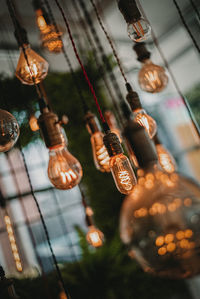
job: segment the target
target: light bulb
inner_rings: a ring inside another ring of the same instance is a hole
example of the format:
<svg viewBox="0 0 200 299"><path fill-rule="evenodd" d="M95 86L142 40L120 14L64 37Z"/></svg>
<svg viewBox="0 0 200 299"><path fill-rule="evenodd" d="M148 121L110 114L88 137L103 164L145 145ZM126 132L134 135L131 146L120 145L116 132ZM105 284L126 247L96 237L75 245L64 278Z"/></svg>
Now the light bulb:
<svg viewBox="0 0 200 299"><path fill-rule="evenodd" d="M129 160L123 153L123 151L119 140L116 134L113 133L108 131L106 135L104 137L104 143L106 147L110 157L110 162L109 162L112 175L114 179L117 189L123 194L129 194L133 189L136 183L136 178Z"/></svg>
<svg viewBox="0 0 200 299"><path fill-rule="evenodd" d="M91 245L96 248L99 247L101 247L103 245L104 235L100 230L95 227L96 226L91 225L90 227L89 225L88 231L86 237L87 242Z"/></svg>
<svg viewBox="0 0 200 299"><path fill-rule="evenodd" d="M0 152L5 152L11 149L15 144L19 136L20 131L19 130L19 126L16 119L15 118L12 114L7 111L0 109Z"/></svg>
<svg viewBox="0 0 200 299"><path fill-rule="evenodd" d="M60 146L57 148L50 149L49 153L50 157L48 167L48 176L52 184L58 189L64 189L62 190L70 189L77 185L80 181L82 177L82 170L81 166L79 162L75 157L70 154L66 147Z"/></svg>
<svg viewBox="0 0 200 299"><path fill-rule="evenodd" d="M160 164L163 169L164 170L169 173L173 173L176 169L176 163L173 157L167 149L161 144L157 144L156 147L157 154L158 156L158 160Z"/></svg>
<svg viewBox="0 0 200 299"><path fill-rule="evenodd" d="M51 52L55 53L59 53L62 51L63 47L63 43L61 39L62 34L64 34L61 31L57 32L54 25L52 24L50 25L49 26L49 31L45 33L41 34L42 45L43 47L48 49Z"/></svg>
<svg viewBox="0 0 200 299"><path fill-rule="evenodd" d="M20 55L17 66L16 71L16 77L24 84L32 85L35 83L37 84L41 82L46 76L48 72L48 62L40 56L34 51L29 47L31 46L26 44L24 45L25 53L26 53L29 65L28 65L23 52L22 48L20 48Z"/></svg>
<svg viewBox="0 0 200 299"><path fill-rule="evenodd" d="M154 137L157 131L157 125L155 121L152 117L148 115L144 109L137 109L133 112L134 116L134 121L135 121L140 124L140 125L144 127L148 134L151 139Z"/></svg>
<svg viewBox="0 0 200 299"><path fill-rule="evenodd" d="M200 189L199 185L181 175L174 172L169 174L163 171L158 163L156 153L155 146L149 138L143 128L134 123L130 122L125 129L124 135L129 141L136 155L139 164L141 168L138 171L138 183L130 194L125 199L122 205L120 216L120 235L123 242L128 246L130 255L134 256L146 272L170 278L185 278L194 276L200 272Z"/></svg>
<svg viewBox="0 0 200 299"><path fill-rule="evenodd" d="M32 113L29 119L29 125L32 131L36 131L39 130L39 126L38 125L36 116L33 114Z"/></svg>
<svg viewBox="0 0 200 299"><path fill-rule="evenodd" d="M41 33L47 33L49 30L49 26L46 21L44 16L43 15L42 9L37 9L36 12L36 22L39 29Z"/></svg>
<svg viewBox="0 0 200 299"><path fill-rule="evenodd" d="M59 299L68 299L65 292L63 291L61 291L59 295Z"/></svg>
<svg viewBox="0 0 200 299"><path fill-rule="evenodd" d="M90 141L91 139L92 150L94 163L96 168L102 172L110 172L109 160L110 160L108 153L105 146L104 147L103 139L104 135L101 131L99 123L97 118L93 113L89 112L88 111L85 117L87 129L91 136Z"/></svg>
<svg viewBox="0 0 200 299"><path fill-rule="evenodd" d="M150 24L143 18L140 18L140 19L132 23L128 23L127 25L127 29L128 35L130 39L136 42L141 42L145 40L150 36L151 30Z"/></svg>
<svg viewBox="0 0 200 299"><path fill-rule="evenodd" d="M136 183L136 179L129 160L125 155L121 153L110 158L110 167L116 186L121 193L124 194L129 194L133 189Z"/></svg>
<svg viewBox="0 0 200 299"><path fill-rule="evenodd" d="M146 59L145 61L144 59L144 64L140 71L139 72L138 81L139 79L139 84L141 88L142 89L147 92L153 93L157 93L161 91L167 86L168 82L168 77L165 72L165 70L163 67L153 64L150 59Z"/></svg>

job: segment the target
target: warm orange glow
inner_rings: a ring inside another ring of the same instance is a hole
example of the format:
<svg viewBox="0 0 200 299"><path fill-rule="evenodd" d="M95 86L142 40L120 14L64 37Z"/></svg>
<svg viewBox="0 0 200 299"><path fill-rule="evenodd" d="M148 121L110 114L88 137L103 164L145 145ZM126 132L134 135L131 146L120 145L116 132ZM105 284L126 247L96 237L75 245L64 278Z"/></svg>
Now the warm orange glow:
<svg viewBox="0 0 200 299"><path fill-rule="evenodd" d="M144 109L138 109L134 111L134 116L135 116L134 120L139 124L144 127L148 134L150 138L153 138L156 133L157 129L157 125L155 121L152 117L148 115Z"/></svg>
<svg viewBox="0 0 200 299"><path fill-rule="evenodd" d="M192 200L190 198L186 198L185 200L184 198L184 205L188 207L189 206L192 204Z"/></svg>
<svg viewBox="0 0 200 299"><path fill-rule="evenodd" d="M91 216L89 217L93 216L94 213L93 212L92 208L88 206L87 206L85 210L87 216Z"/></svg>
<svg viewBox="0 0 200 299"><path fill-rule="evenodd" d="M164 247L162 247L158 249L158 254L161 255L165 255L167 251L168 250Z"/></svg>
<svg viewBox="0 0 200 299"><path fill-rule="evenodd" d="M29 121L29 125L32 131L36 131L39 130L39 125L38 127L37 119L33 113L30 117Z"/></svg>
<svg viewBox="0 0 200 299"><path fill-rule="evenodd" d="M131 23L128 23L128 27L127 28L128 34L131 40L135 41L136 42L141 42L147 39L147 38L150 34L151 28L149 24L145 19L141 18L135 22Z"/></svg>
<svg viewBox="0 0 200 299"><path fill-rule="evenodd" d="M42 43L43 47L48 49L51 52L58 53L62 51L63 47L63 43L61 38L62 34L62 32L57 32L53 24L48 26L48 31L45 33L41 35Z"/></svg>
<svg viewBox="0 0 200 299"><path fill-rule="evenodd" d="M48 32L48 26L45 20L41 9L37 9L39 10L36 10L36 22L38 27L41 32L41 33L45 33Z"/></svg>
<svg viewBox="0 0 200 299"><path fill-rule="evenodd" d="M125 155L121 154L117 154L119 155L113 156L110 159L110 165L111 171L115 181L115 183L119 191L124 194L129 194L133 189L136 184L136 179L130 163L128 159Z"/></svg>
<svg viewBox="0 0 200 299"><path fill-rule="evenodd" d="M104 236L103 233L94 226L90 226L88 232L86 236L86 238L89 244L93 246L94 247L101 247L103 244L103 240Z"/></svg>
<svg viewBox="0 0 200 299"><path fill-rule="evenodd" d="M65 292L63 290L61 293L60 291L59 298L60 299L68 299Z"/></svg>
<svg viewBox="0 0 200 299"><path fill-rule="evenodd" d="M162 144L157 144L156 147L157 152L158 156L158 159L161 166L165 171L169 173L173 173L174 172L176 168L176 164L175 161L169 152L164 147Z"/></svg>
<svg viewBox="0 0 200 299"><path fill-rule="evenodd" d="M12 227L11 221L9 216L5 214L4 219L6 226L7 231L9 240L15 262L15 264L17 271L22 272L23 268L22 269L22 265L18 251L14 234Z"/></svg>
<svg viewBox="0 0 200 299"><path fill-rule="evenodd" d="M184 235L185 233L185 238L191 238L193 234L192 230L188 229L186 231L185 229Z"/></svg>
<svg viewBox="0 0 200 299"><path fill-rule="evenodd" d="M156 246L158 246L158 247L163 245L164 243L164 237L162 236L158 236L155 242Z"/></svg>
<svg viewBox="0 0 200 299"><path fill-rule="evenodd" d="M95 132L91 137L91 141L93 154L93 157L96 168L102 172L110 172L110 168L109 164L110 158L106 149L103 142L103 134L100 130L99 132Z"/></svg>
<svg viewBox="0 0 200 299"><path fill-rule="evenodd" d="M165 243L167 243L167 244L172 242L174 239L174 235L172 234L167 234L165 237Z"/></svg>
<svg viewBox="0 0 200 299"><path fill-rule="evenodd" d="M179 231L176 233L176 237L178 240L182 240L183 239L185 235L183 231Z"/></svg>
<svg viewBox="0 0 200 299"><path fill-rule="evenodd" d="M169 252L173 252L176 248L176 244L174 243L169 243L167 246L167 251Z"/></svg>

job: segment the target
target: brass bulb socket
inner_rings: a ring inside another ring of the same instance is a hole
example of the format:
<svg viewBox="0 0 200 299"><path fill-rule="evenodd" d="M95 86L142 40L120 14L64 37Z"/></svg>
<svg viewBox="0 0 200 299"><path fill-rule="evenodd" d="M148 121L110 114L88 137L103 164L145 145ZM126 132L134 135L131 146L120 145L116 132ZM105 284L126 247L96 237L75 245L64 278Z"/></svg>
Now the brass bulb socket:
<svg viewBox="0 0 200 299"><path fill-rule="evenodd" d="M90 112L87 112L86 116L85 114L86 127L90 135L92 135L96 132L102 131L101 130L101 128L98 120L96 116L94 116L96 115Z"/></svg>
<svg viewBox="0 0 200 299"><path fill-rule="evenodd" d="M142 107L139 97L137 92L133 91L129 83L126 84L126 85L128 92L127 96L126 97L127 100L133 112L134 111L137 109L141 109Z"/></svg>
<svg viewBox="0 0 200 299"><path fill-rule="evenodd" d="M148 51L146 47L145 43L135 43L133 47L133 50L136 52L137 56L137 60L141 62L143 62L151 57L151 52Z"/></svg>
<svg viewBox="0 0 200 299"><path fill-rule="evenodd" d="M48 149L49 148L55 148L63 145L63 140L60 126L58 116L54 113L49 111L47 112L42 113L38 119L38 124L40 128L41 134Z"/></svg>
<svg viewBox="0 0 200 299"><path fill-rule="evenodd" d="M123 153L123 150L120 142L119 139L115 133L109 132L103 137L103 141L106 148L110 157Z"/></svg>

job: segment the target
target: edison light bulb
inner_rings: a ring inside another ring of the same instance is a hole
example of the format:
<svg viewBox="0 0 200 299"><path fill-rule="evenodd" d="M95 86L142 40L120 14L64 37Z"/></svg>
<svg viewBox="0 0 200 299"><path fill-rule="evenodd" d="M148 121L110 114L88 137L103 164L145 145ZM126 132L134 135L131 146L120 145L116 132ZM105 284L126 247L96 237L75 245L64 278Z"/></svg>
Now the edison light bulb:
<svg viewBox="0 0 200 299"><path fill-rule="evenodd" d="M163 171L158 163L155 148L142 127L140 127L136 124L130 123L129 127L125 129L125 135L128 139L135 153L140 166L141 167L138 171L138 183L130 194L125 199L122 206L120 220L120 233L122 241L128 246L130 252L140 264L146 272L171 278L185 278L193 276L200 273L200 189L199 185L187 178L174 172L169 174Z"/></svg>
<svg viewBox="0 0 200 299"><path fill-rule="evenodd" d="M128 23L127 28L128 35L130 38L132 40L136 42L141 42L145 40L149 37L151 32L151 28L149 24L145 19L141 18L137 21L132 23Z"/></svg>
<svg viewBox="0 0 200 299"><path fill-rule="evenodd" d="M29 119L29 125L32 131L36 131L39 130L39 126L38 125L36 116L33 114L32 113Z"/></svg>
<svg viewBox="0 0 200 299"><path fill-rule="evenodd" d="M93 157L94 163L96 168L102 172L110 172L109 161L110 159L107 151L105 145L104 147L103 138L104 135L101 131L99 123L97 117L92 113L91 112L87 112L86 117L85 115L87 129L91 136L91 139L90 137L92 147Z"/></svg>
<svg viewBox="0 0 200 299"><path fill-rule="evenodd" d="M64 189L62 190L70 189L77 185L80 181L82 177L82 170L81 166L79 162L75 157L70 154L66 147L60 146L60 147L50 150L49 154L50 156L48 168L48 176L52 184L58 189Z"/></svg>
<svg viewBox="0 0 200 299"><path fill-rule="evenodd" d="M117 189L123 194L129 194L133 189L136 183L136 178L129 160L123 153L123 150L121 146L120 142L116 134L113 133L108 131L106 135L104 137L104 143L106 147L110 157L110 163L109 161L111 172L112 173Z"/></svg>
<svg viewBox="0 0 200 299"><path fill-rule="evenodd" d="M16 77L24 84L33 85L34 83L38 84L39 83L46 77L48 70L48 62L40 56L34 51L29 47L31 46L27 44L25 45L24 46L26 55L28 60L29 66L28 65L23 52L22 48L20 48L20 55L16 70Z"/></svg>
<svg viewBox="0 0 200 299"><path fill-rule="evenodd" d="M5 152L11 149L15 144L19 136L19 126L16 119L15 118L12 114L7 111L0 109L0 152Z"/></svg>
<svg viewBox="0 0 200 299"><path fill-rule="evenodd" d="M43 47L48 49L50 52L59 53L62 51L63 47L63 43L61 39L62 34L64 34L61 31L57 32L54 25L52 24L47 28L49 28L48 32L41 34L42 45Z"/></svg>
<svg viewBox="0 0 200 299"><path fill-rule="evenodd" d="M176 163L173 157L167 149L161 144L157 144L156 147L157 154L158 156L158 160L161 166L165 171L169 173L173 173L176 169Z"/></svg>
<svg viewBox="0 0 200 299"><path fill-rule="evenodd" d="M153 64L150 59L146 59L145 61L144 59L144 65L141 69L139 73L139 77L138 77L140 88L147 92L153 93L157 93L161 91L167 86L168 82L168 77L165 72L165 70L163 67Z"/></svg>
<svg viewBox="0 0 200 299"><path fill-rule="evenodd" d="M104 235L100 230L95 227L96 226L91 225L88 229L89 229L87 233L86 238L87 242L94 247L101 247L103 245Z"/></svg>
<svg viewBox="0 0 200 299"><path fill-rule="evenodd" d="M144 127L148 134L151 139L154 137L157 131L157 125L155 121L152 117L148 115L144 109L138 109L133 112L134 116L134 120L142 126Z"/></svg>

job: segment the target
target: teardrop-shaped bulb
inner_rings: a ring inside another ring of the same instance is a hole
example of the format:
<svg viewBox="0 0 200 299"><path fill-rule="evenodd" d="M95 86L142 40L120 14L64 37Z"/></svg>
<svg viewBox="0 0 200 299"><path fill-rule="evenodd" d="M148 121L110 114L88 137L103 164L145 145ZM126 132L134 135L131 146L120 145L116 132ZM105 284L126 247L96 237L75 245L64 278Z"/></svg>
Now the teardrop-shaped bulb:
<svg viewBox="0 0 200 299"><path fill-rule="evenodd" d="M138 123L145 128L150 138L152 139L155 135L157 131L157 126L156 122L152 117L148 115L144 109L138 109L134 111L134 120Z"/></svg>
<svg viewBox="0 0 200 299"><path fill-rule="evenodd" d="M24 84L32 85L35 83L37 84L41 82L46 76L48 72L48 67L49 65L47 61L30 48L30 45L24 45L25 52L28 60L29 65L28 65L22 49L20 47L20 55L17 66L16 71L16 77Z"/></svg>
<svg viewBox="0 0 200 299"><path fill-rule="evenodd" d="M139 20L133 23L128 23L127 28L128 35L130 39L136 42L141 42L145 40L150 36L151 30L150 24L143 18L140 18Z"/></svg>
<svg viewBox="0 0 200 299"><path fill-rule="evenodd" d="M14 116L10 113L8 111L2 110L0 108L0 152L5 152L11 149L15 144L18 139L19 135L20 132L18 123Z"/></svg>
<svg viewBox="0 0 200 299"><path fill-rule="evenodd" d="M49 151L50 159L49 158L48 172L48 176L52 184L58 189L64 189L62 190L70 189L77 185L80 181L82 177L82 168L78 160L68 151L66 147L60 147L56 149L54 149Z"/></svg>
<svg viewBox="0 0 200 299"><path fill-rule="evenodd" d="M161 144L157 144L156 147L156 149L158 157L159 162L161 166L165 171L169 173L173 173L176 169L176 163L173 157L167 149Z"/></svg>
<svg viewBox="0 0 200 299"><path fill-rule="evenodd" d="M138 77L140 88L147 92L153 93L157 93L160 92L167 86L168 82L168 76L167 76L164 68L160 66L156 65L151 62L152 61L148 59L144 61L144 65L141 69Z"/></svg>

